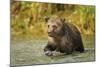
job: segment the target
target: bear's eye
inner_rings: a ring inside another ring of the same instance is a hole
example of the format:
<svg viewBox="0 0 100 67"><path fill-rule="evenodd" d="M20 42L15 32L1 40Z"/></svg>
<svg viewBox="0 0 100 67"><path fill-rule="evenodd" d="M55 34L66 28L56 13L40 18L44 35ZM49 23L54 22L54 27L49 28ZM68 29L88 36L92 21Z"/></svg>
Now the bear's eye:
<svg viewBox="0 0 100 67"><path fill-rule="evenodd" d="M53 28L56 29L58 27L54 25L53 24Z"/></svg>
<svg viewBox="0 0 100 67"><path fill-rule="evenodd" d="M49 24L48 27L49 29Z"/></svg>

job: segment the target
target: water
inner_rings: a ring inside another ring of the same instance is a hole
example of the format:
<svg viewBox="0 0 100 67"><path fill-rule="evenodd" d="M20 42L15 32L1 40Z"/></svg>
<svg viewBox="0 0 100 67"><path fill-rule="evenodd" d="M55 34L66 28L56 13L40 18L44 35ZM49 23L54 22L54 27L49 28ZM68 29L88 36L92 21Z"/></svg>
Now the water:
<svg viewBox="0 0 100 67"><path fill-rule="evenodd" d="M24 39L24 38L22 39L18 38L20 39L11 40L11 66L16 65L29 65L44 64L59 63L65 63L78 62L82 62L93 61L95 60L95 56L94 43L95 43L94 41L94 37L92 36L83 36L83 42L85 47L85 51L86 52L82 53L75 52L69 55L55 56L46 56L43 54L43 50L47 42L47 39L43 38L45 39L30 39L32 38L28 39Z"/></svg>

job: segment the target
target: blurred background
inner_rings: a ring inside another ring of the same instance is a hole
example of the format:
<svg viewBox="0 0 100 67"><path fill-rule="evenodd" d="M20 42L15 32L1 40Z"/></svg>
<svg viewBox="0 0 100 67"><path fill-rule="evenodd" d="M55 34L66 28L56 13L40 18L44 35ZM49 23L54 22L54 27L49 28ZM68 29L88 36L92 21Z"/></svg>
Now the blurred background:
<svg viewBox="0 0 100 67"><path fill-rule="evenodd" d="M28 35L37 36L41 35L39 36L43 36L45 37L47 35L46 30L46 25L44 19L45 16L49 16L49 17L53 15L58 15L56 16L64 17L65 19L71 23L72 23L77 26L82 34L87 35L93 35L95 32L95 6L91 6L79 5L63 4L48 3L30 2L19 2L14 1L12 2L11 3L11 35L15 37L17 37L23 35Z"/></svg>

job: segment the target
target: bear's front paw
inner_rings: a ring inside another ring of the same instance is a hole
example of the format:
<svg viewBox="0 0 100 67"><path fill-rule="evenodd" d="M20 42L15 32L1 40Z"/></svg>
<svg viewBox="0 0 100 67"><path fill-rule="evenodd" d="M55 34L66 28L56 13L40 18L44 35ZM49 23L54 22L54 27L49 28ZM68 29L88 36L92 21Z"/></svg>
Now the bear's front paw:
<svg viewBox="0 0 100 67"><path fill-rule="evenodd" d="M67 53L62 53L57 51L53 51L52 54L52 56L58 56L65 55Z"/></svg>
<svg viewBox="0 0 100 67"><path fill-rule="evenodd" d="M53 51L52 54L53 56L57 56L61 55L61 53L56 51Z"/></svg>
<svg viewBox="0 0 100 67"><path fill-rule="evenodd" d="M52 52L50 51L45 51L44 54L48 56L51 56L52 54Z"/></svg>

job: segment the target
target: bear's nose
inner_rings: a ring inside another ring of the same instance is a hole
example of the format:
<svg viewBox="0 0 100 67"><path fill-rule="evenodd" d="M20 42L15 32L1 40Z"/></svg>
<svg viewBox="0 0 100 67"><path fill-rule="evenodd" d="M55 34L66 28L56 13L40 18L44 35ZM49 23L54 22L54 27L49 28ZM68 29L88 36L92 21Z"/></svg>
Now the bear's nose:
<svg viewBox="0 0 100 67"><path fill-rule="evenodd" d="M52 34L54 32L53 28L52 30L48 30L48 34Z"/></svg>

